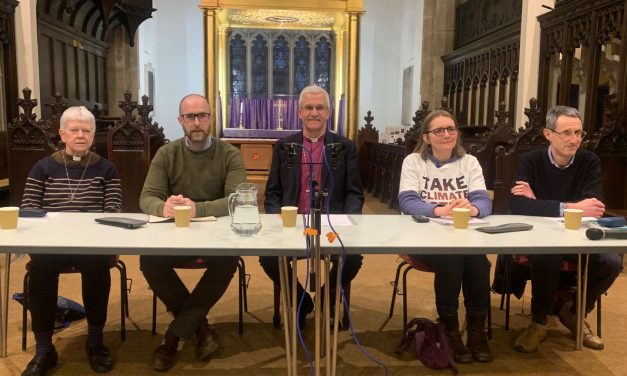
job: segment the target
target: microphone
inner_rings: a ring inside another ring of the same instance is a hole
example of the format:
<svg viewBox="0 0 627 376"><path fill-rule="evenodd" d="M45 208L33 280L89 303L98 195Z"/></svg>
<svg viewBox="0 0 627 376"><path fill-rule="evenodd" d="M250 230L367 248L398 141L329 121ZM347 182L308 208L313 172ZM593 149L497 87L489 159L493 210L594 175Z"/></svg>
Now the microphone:
<svg viewBox="0 0 627 376"><path fill-rule="evenodd" d="M325 148L329 150L333 153L337 153L341 151L343 148L343 144L341 143L329 143L325 145Z"/></svg>
<svg viewBox="0 0 627 376"><path fill-rule="evenodd" d="M299 144L292 142L290 143L286 143L282 144L282 149L288 151L287 166L287 168L293 168L294 161L294 157L297 155L296 148L297 146L301 146Z"/></svg>
<svg viewBox="0 0 627 376"><path fill-rule="evenodd" d="M289 152L289 154L291 154L295 155L296 153L296 147L301 145L293 142L290 143L286 143L282 144L282 149L284 150L288 150Z"/></svg>
<svg viewBox="0 0 627 376"><path fill-rule="evenodd" d="M330 151L331 155L331 168L333 169L337 169L338 155L342 150L344 146L340 143L329 143L325 145L325 148Z"/></svg>
<svg viewBox="0 0 627 376"><path fill-rule="evenodd" d="M591 240L610 239L627 239L627 230L619 229L607 229L595 228L591 228L586 230L586 234L587 238Z"/></svg>

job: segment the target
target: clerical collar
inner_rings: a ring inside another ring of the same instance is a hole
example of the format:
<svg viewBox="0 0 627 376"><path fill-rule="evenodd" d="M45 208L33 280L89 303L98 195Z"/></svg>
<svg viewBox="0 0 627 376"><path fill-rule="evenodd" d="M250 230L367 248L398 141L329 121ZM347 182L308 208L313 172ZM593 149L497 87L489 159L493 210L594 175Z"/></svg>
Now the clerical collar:
<svg viewBox="0 0 627 376"><path fill-rule="evenodd" d="M210 147L212 142L211 137L212 136L208 136L205 141L205 143L201 149L201 150L198 151L203 151L208 149ZM185 137L185 144L187 148L193 151L195 150L190 146L190 143L188 137Z"/></svg>
<svg viewBox="0 0 627 376"><path fill-rule="evenodd" d="M312 143L316 143L320 141L320 140L324 140L324 136L326 132L323 132L322 134L315 138L312 138L307 136L303 133L304 140L308 141Z"/></svg>
<svg viewBox="0 0 627 376"><path fill-rule="evenodd" d="M562 166L558 164L557 163L554 159L552 155L552 148L550 145L547 150L548 150L548 156L552 165L553 165L557 168L561 169L565 169L571 166L574 162L575 155L573 155L567 164Z"/></svg>

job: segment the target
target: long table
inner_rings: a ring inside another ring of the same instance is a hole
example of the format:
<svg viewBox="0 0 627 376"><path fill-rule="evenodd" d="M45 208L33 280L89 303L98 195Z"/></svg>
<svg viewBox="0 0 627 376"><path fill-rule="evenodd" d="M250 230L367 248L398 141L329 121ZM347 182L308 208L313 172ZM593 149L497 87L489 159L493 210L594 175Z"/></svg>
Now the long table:
<svg viewBox="0 0 627 376"><path fill-rule="evenodd" d="M240 237L230 232L230 217L219 218L214 222L193 222L189 228L179 229L171 223L151 224L132 230L94 223L94 218L106 216L122 216L131 218L146 219L147 215L137 214L51 213L44 219L20 219L17 230L0 230L0 252L8 253L75 254L192 255L215 256L231 255L236 256L252 255L297 257L305 255L305 240L302 227L287 229L283 228L277 215L262 215L263 228L260 234L252 237ZM617 253L626 252L627 242L616 240L590 241L585 236L585 230L565 230L563 224L548 218L520 216L491 216L486 218L490 225L517 222L532 224L534 228L530 231L501 234L487 234L472 230L457 230L452 227L431 222L423 224L414 222L410 216L392 215L350 215L350 219L354 225L335 229L342 239L348 254L394 254L398 253L447 254L496 254L523 253L527 254L548 253L568 254ZM8 255L3 291L2 324L0 330L0 356L6 356L7 307L8 297ZM320 247L323 254L336 254L340 252L339 241L330 243L324 235L330 229L323 226ZM579 349L582 339L580 333L577 341Z"/></svg>

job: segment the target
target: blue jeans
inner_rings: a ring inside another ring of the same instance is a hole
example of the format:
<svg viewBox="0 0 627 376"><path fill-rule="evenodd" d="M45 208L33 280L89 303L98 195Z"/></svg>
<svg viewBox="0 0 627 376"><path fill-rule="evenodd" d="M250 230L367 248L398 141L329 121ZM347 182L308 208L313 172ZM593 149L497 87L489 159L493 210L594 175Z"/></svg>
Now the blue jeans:
<svg viewBox="0 0 627 376"><path fill-rule="evenodd" d="M435 272L434 286L436 299L436 306L439 316L456 316L458 310L460 289L464 293L464 305L468 314L487 314L489 308L490 290L490 263L485 255L409 255L414 259L423 264Z"/></svg>

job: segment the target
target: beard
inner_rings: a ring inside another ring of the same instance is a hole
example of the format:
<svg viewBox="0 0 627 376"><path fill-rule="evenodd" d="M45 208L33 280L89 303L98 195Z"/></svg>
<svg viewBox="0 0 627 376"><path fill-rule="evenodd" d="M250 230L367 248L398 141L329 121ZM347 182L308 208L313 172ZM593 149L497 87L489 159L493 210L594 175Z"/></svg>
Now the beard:
<svg viewBox="0 0 627 376"><path fill-rule="evenodd" d="M205 131L201 130L193 130L195 131L188 132L186 135L189 141L196 144L203 143L204 143L208 136L208 135Z"/></svg>

